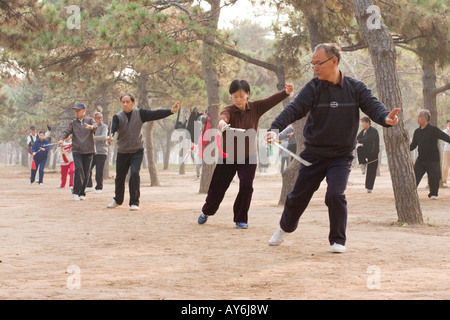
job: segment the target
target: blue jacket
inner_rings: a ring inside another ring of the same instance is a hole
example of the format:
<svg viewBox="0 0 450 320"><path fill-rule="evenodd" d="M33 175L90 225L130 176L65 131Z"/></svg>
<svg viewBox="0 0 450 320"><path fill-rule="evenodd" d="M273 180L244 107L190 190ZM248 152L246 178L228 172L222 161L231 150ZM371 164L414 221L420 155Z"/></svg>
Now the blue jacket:
<svg viewBox="0 0 450 320"><path fill-rule="evenodd" d="M50 148L48 140L44 139L42 141L39 139L37 139L33 145L32 150L33 153L35 153L34 158L36 160L42 160L47 158L48 152ZM45 151L40 151L41 147L45 149Z"/></svg>

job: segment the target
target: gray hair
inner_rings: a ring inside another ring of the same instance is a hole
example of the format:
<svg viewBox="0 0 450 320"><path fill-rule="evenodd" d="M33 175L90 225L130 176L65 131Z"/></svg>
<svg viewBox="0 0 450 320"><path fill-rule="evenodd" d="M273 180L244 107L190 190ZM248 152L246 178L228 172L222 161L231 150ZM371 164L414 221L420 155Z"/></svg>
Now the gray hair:
<svg viewBox="0 0 450 320"><path fill-rule="evenodd" d="M419 114L423 115L427 120L429 122L431 118L431 114L429 110L425 109L423 109L419 111Z"/></svg>
<svg viewBox="0 0 450 320"><path fill-rule="evenodd" d="M335 43L321 43L315 47L314 51L316 51L319 49L324 49L326 54L328 58L330 58L334 56L337 57L339 64L341 57L341 48Z"/></svg>
<svg viewBox="0 0 450 320"><path fill-rule="evenodd" d="M98 116L102 116L104 115L100 112L95 112L94 114L94 118L96 118Z"/></svg>

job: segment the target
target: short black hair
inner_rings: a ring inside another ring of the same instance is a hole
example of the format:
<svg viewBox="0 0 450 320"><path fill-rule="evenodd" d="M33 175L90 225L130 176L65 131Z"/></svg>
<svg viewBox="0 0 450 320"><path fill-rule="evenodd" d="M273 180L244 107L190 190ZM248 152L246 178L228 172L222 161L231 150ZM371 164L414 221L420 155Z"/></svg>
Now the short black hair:
<svg viewBox="0 0 450 320"><path fill-rule="evenodd" d="M365 122L371 124L371 121L369 117L365 116L363 116L360 120Z"/></svg>
<svg viewBox="0 0 450 320"><path fill-rule="evenodd" d="M229 89L229 93L232 94L242 89L244 91L248 94L250 94L250 87L249 83L245 80L240 80L236 79L231 82Z"/></svg>
<svg viewBox="0 0 450 320"><path fill-rule="evenodd" d="M129 96L132 102L135 102L135 100L134 96L130 93L125 93L120 97L120 101L122 101L122 98L126 96Z"/></svg>

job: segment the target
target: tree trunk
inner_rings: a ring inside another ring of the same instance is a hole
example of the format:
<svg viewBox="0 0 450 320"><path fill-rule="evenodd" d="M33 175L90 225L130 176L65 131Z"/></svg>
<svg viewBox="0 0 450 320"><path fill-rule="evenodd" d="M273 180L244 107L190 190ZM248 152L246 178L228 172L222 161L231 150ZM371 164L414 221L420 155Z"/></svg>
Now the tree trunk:
<svg viewBox="0 0 450 320"><path fill-rule="evenodd" d="M284 205L287 195L293 190L298 174L300 167L300 162L292 158L292 159L286 169L282 174L282 185L281 192L278 204L280 205ZM297 148L296 153L297 155L301 153L304 149L303 136L303 129L307 119L306 117L293 123L292 126L294 130L294 135L296 139Z"/></svg>
<svg viewBox="0 0 450 320"><path fill-rule="evenodd" d="M171 135L173 131L174 130L169 129L167 130L166 131L166 146L163 158L163 170L167 170L169 169L169 165L171 149Z"/></svg>
<svg viewBox="0 0 450 320"><path fill-rule="evenodd" d="M220 96L219 91L219 82L217 74L217 70L214 64L214 55L215 49L204 42L203 41L202 54L202 69L207 91L208 101L208 111L210 118L212 128L217 128L219 115ZM202 168L202 172L199 189L199 193L207 193L211 181L215 166L215 164L208 164L203 161ZM210 12L211 14L210 27L216 30L220 14L220 0L208 0L208 2L211 6ZM214 37L212 34L216 31L212 29L212 32L204 36L214 42ZM216 143L212 141L208 143Z"/></svg>
<svg viewBox="0 0 450 320"><path fill-rule="evenodd" d="M150 177L150 186L160 186L160 183L158 177L154 155L154 145L152 132L154 125L154 121L151 121L146 124L146 128L145 132L146 136L145 142L146 140L146 150L147 156L148 170Z"/></svg>
<svg viewBox="0 0 450 320"><path fill-rule="evenodd" d="M150 177L150 186L160 186L155 163L154 158L154 153L153 138L152 131L154 126L154 122L150 121L147 125L145 134L146 138L145 140L147 153L148 169ZM149 76L145 71L141 71L138 84L139 94L138 107L144 109L151 110L148 102L148 91L147 87Z"/></svg>
<svg viewBox="0 0 450 320"><path fill-rule="evenodd" d="M431 117L430 124L437 126L437 115L438 117L437 111L436 92L435 94L436 86L436 69L435 67L436 61L425 58L422 58L422 66L423 74L422 78L423 90L424 108L430 111Z"/></svg>
<svg viewBox="0 0 450 320"><path fill-rule="evenodd" d="M111 123L108 122L113 119L110 116L109 105L110 99L108 95L109 91L108 88L105 88L100 99L99 104L101 106L102 110L101 110L103 117L103 123L108 126L108 130L110 130ZM109 169L109 154L110 148L108 147L107 155L107 159L104 167L103 174L104 179L108 179L110 174ZM119 110L115 110L115 112L119 112Z"/></svg>
<svg viewBox="0 0 450 320"><path fill-rule="evenodd" d="M401 111L399 114L399 122L395 127L383 129L386 150L393 188L398 218L399 222L411 224L423 223L423 219L419 200L416 185L409 148L409 137L404 125ZM390 110L397 107L402 107L402 100L396 67L396 55L394 43L387 27L382 23L379 29L368 28L367 21L371 16L366 11L369 6L373 5L372 0L353 0L353 8L361 31L368 46L375 72L377 87L380 99L385 105Z"/></svg>

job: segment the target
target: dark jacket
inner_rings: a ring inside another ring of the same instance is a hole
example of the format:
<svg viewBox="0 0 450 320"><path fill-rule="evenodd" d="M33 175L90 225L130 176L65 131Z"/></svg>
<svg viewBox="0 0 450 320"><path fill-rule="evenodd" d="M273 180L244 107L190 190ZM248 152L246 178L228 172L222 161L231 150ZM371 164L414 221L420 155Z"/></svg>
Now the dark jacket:
<svg viewBox="0 0 450 320"><path fill-rule="evenodd" d="M364 150L365 155L371 155L369 156L377 157L379 152L379 135L377 130L371 126L367 129L367 130L365 134L364 135L364 130L361 131L356 138L358 143L362 144L361 149L362 150Z"/></svg>
<svg viewBox="0 0 450 320"><path fill-rule="evenodd" d="M359 129L360 109L375 122L385 127L390 127L385 122L389 112L384 105L375 98L365 84L358 80L342 75L341 82L336 85L314 78L304 86L298 95L279 115L272 124L270 129L282 131L288 125L308 115L307 121L304 128L304 143L307 150L318 157L323 158L350 157L355 147L357 130Z"/></svg>
<svg viewBox="0 0 450 320"><path fill-rule="evenodd" d="M32 149L33 154L34 152L34 159L37 160L41 160L46 159L48 155L48 151L50 150L50 146L48 146L49 142L48 140L44 139L42 141L39 139L37 139L34 143ZM44 148L45 150L46 151L42 151L41 148Z"/></svg>
<svg viewBox="0 0 450 320"><path fill-rule="evenodd" d="M438 139L445 141L450 143L450 136L445 133L438 128L429 124L423 129L420 127L415 130L412 141L410 145L410 149L411 151L418 147L418 159L425 162L432 161L440 161L440 156L438 146Z"/></svg>
<svg viewBox="0 0 450 320"><path fill-rule="evenodd" d="M67 138L72 133L72 152L75 153L86 154L95 153L95 145L94 136L97 129L97 123L91 118L86 117L81 120L77 119L70 121L68 126L64 129L60 135L59 134L58 140L63 140ZM84 123L91 125L94 127L92 130L86 129Z"/></svg>

